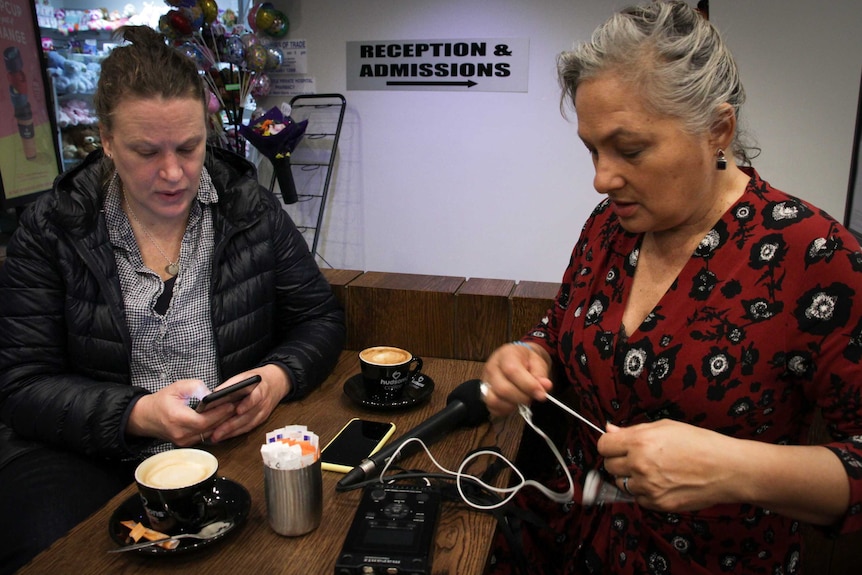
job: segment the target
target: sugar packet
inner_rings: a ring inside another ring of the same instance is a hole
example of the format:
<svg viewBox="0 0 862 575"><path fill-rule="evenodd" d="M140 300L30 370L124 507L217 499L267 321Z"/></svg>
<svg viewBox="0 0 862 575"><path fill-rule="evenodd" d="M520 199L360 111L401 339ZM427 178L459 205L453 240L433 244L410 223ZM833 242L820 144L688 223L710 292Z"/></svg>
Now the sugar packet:
<svg viewBox="0 0 862 575"><path fill-rule="evenodd" d="M319 438L315 433L308 431L305 425L290 425L266 433L266 441L261 447L261 452L264 464L268 467L275 469L298 469L312 464L318 460L320 455Z"/></svg>

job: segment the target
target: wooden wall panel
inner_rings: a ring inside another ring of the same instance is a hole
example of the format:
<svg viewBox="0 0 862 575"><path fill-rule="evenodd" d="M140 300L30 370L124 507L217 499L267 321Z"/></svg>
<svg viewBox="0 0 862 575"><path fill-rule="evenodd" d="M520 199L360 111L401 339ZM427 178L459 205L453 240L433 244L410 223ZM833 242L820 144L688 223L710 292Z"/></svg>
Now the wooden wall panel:
<svg viewBox="0 0 862 575"><path fill-rule="evenodd" d="M455 307L455 294L466 278L378 272L366 272L348 285L348 349L359 350L376 345L391 345L404 348L417 355L447 358L454 357Z"/></svg>
<svg viewBox="0 0 862 575"><path fill-rule="evenodd" d="M333 292L342 305L347 309L347 300L348 296L347 287L352 281L362 275L363 271L353 270L327 269L321 269L322 273L332 287Z"/></svg>
<svg viewBox="0 0 862 575"><path fill-rule="evenodd" d="M364 272L357 270L352 270L330 269L329 268L320 270L330 284L334 294L341 304L345 311L345 321L348 334L350 333L350 324L351 318L348 312L348 297L349 299L348 285L355 279L361 276ZM346 349L353 349L348 342L346 344Z"/></svg>
<svg viewBox="0 0 862 575"><path fill-rule="evenodd" d="M559 284L548 282L532 282L526 281L517 283L511 297L511 330L509 336L509 340L515 340L520 338L530 330L541 320L545 313L553 303L559 289Z"/></svg>
<svg viewBox="0 0 862 575"><path fill-rule="evenodd" d="M509 340L511 315L509 297L515 285L515 281L491 279L469 278L458 291L455 300L456 305L454 341L455 345L454 358L477 361L485 361L492 351Z"/></svg>

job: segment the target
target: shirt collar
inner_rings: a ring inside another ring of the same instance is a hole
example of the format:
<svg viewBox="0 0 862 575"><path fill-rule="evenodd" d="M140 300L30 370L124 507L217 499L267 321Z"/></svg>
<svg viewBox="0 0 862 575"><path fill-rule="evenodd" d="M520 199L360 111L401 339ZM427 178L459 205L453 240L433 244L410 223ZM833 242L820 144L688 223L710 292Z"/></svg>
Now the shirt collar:
<svg viewBox="0 0 862 575"><path fill-rule="evenodd" d="M120 205L121 189L121 183L118 174L115 170L107 186L105 202L105 211L107 220L109 224L116 224L121 221L126 219L120 216L118 210L122 209ZM202 204L209 205L218 203L218 193L214 185L211 177L205 167L203 167L201 173L196 199Z"/></svg>

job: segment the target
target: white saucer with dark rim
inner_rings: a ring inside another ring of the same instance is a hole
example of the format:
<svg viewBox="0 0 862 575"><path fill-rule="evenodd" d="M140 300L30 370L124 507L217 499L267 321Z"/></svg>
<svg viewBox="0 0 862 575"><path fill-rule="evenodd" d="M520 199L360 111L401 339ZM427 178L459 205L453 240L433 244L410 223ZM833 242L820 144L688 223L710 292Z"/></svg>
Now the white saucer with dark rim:
<svg viewBox="0 0 862 575"><path fill-rule="evenodd" d="M149 547L130 551L128 552L151 556L171 556L205 548L218 542L237 530L247 519L251 504L251 498L247 489L238 483L224 477L217 477L214 491L215 500L210 509L208 520L213 521L228 519L232 521L232 527L211 538L205 539L180 539L177 547L169 550L159 546ZM109 535L114 542L123 547L131 542L128 538L129 529L121 524L121 521L133 520L149 528L149 521L143 508L139 494L135 493L123 502L113 513L109 522Z"/></svg>
<svg viewBox="0 0 862 575"><path fill-rule="evenodd" d="M361 373L352 376L344 383L344 392L350 399L366 408L378 410L397 410L413 407L429 399L434 389L434 381L427 375L420 372L413 377L404 388L400 396L390 399L386 399L370 396L366 392Z"/></svg>

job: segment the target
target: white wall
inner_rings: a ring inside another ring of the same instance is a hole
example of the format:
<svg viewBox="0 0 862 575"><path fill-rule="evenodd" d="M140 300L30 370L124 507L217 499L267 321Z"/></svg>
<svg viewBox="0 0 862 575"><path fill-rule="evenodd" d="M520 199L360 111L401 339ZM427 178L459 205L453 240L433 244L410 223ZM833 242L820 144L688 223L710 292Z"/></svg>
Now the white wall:
<svg viewBox="0 0 862 575"><path fill-rule="evenodd" d="M275 5L290 17L289 37L308 40L309 74L315 77L317 92L342 92L349 102L319 252L335 268L558 282L581 226L599 197L592 188L592 166L572 123L560 115L554 57L583 39L613 11L631 2L597 0L357 0L276 0ZM811 201L843 220L862 62L862 36L857 31L862 18L862 2L847 0L818 3L807 0L712 0L710 17L724 33L738 60L749 99L742 116L763 152L754 165L772 184ZM345 43L351 41L472 38L528 38L530 42L529 88L527 93L346 91Z"/></svg>

